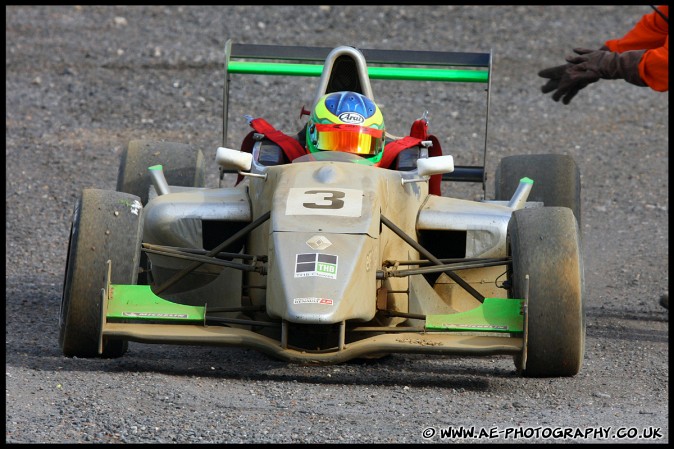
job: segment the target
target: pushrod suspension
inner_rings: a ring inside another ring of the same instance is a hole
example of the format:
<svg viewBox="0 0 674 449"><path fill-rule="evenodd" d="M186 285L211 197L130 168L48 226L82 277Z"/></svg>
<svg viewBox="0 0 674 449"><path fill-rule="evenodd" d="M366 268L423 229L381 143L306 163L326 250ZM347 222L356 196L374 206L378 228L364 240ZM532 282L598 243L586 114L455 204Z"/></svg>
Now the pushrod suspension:
<svg viewBox="0 0 674 449"><path fill-rule="evenodd" d="M402 230L383 215L381 215L381 221L402 239L435 265L442 265L442 261L434 256L427 250L417 242L410 237ZM446 274L453 280L481 303L484 302L485 297L476 290L458 275L451 271L446 271Z"/></svg>
<svg viewBox="0 0 674 449"><path fill-rule="evenodd" d="M253 230L270 218L270 210L265 213L227 239L215 248L206 253L206 257L212 257L220 252L225 248L241 239ZM207 262L204 261L195 261L171 277L163 284L157 288L154 292L157 295L169 288L193 271Z"/></svg>

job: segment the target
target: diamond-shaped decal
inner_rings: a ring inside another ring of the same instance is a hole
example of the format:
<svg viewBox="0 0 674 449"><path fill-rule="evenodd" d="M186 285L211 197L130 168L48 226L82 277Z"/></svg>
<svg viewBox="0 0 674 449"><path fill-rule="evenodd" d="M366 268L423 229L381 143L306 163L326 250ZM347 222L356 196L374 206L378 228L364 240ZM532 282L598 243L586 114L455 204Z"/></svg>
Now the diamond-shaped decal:
<svg viewBox="0 0 674 449"><path fill-rule="evenodd" d="M306 242L309 247L315 250L323 250L327 248L332 245L332 242L324 236L316 235L311 238Z"/></svg>

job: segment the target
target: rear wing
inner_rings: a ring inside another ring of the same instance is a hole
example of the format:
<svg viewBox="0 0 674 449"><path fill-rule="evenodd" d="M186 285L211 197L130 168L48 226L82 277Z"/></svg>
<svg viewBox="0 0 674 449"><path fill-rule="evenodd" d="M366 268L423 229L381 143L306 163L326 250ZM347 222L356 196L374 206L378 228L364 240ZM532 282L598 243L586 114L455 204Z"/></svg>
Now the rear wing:
<svg viewBox="0 0 674 449"><path fill-rule="evenodd" d="M227 147L229 86L232 74L248 74L290 76L321 77L315 102L324 94L339 90L353 90L374 99L369 83L369 79L482 83L487 84L486 109L483 161L481 166L455 166L454 172L443 175L443 181L481 182L486 193L486 152L490 96L492 53L427 51L358 49L345 46L335 48L327 47L292 46L251 44L238 44L228 40L225 45L223 104L223 146Z"/></svg>

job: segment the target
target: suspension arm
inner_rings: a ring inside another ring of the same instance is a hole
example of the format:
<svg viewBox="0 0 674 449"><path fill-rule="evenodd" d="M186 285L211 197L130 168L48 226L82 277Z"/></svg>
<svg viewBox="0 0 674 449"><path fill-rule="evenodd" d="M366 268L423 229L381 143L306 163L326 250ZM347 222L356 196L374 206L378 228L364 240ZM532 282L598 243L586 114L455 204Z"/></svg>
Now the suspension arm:
<svg viewBox="0 0 674 449"><path fill-rule="evenodd" d="M441 261L435 257L427 250L409 236L383 215L381 215L381 222L384 224L406 242L435 265L442 265ZM485 297L476 290L458 275L452 271L445 271L447 275L481 303L483 303Z"/></svg>

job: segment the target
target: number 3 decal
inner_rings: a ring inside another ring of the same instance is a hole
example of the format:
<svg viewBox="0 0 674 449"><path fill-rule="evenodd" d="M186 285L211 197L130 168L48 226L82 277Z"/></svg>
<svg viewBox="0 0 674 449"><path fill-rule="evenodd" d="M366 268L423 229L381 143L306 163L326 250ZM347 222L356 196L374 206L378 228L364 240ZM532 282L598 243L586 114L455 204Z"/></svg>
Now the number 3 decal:
<svg viewBox="0 0 674 449"><path fill-rule="evenodd" d="M323 215L360 217L362 212L363 191L354 189L318 189L290 188L289 191L286 206L286 215Z"/></svg>
<svg viewBox="0 0 674 449"><path fill-rule="evenodd" d="M319 199L314 203L307 202L303 203L303 207L311 209L340 209L344 207L344 201L342 200L346 195L344 192L327 190L307 190L304 195L317 195Z"/></svg>

